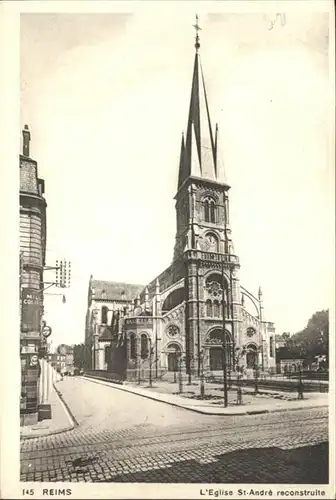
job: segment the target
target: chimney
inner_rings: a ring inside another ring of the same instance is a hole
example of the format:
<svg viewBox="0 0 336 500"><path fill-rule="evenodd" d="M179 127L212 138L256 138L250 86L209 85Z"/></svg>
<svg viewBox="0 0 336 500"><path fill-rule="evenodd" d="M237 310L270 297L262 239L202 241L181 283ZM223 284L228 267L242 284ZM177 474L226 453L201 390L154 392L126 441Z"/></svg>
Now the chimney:
<svg viewBox="0 0 336 500"><path fill-rule="evenodd" d="M23 155L27 157L29 157L30 153L30 143L31 135L29 130L28 125L24 125L24 129L22 130L23 140Z"/></svg>

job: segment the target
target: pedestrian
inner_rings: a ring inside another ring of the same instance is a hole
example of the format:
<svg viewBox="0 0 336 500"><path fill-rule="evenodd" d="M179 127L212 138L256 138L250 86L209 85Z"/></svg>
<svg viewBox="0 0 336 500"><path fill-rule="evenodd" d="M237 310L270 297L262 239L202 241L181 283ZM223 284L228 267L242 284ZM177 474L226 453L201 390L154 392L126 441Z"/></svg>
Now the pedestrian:
<svg viewBox="0 0 336 500"><path fill-rule="evenodd" d="M304 399L303 393L304 387L304 385L302 381L301 376L298 383L298 399Z"/></svg>

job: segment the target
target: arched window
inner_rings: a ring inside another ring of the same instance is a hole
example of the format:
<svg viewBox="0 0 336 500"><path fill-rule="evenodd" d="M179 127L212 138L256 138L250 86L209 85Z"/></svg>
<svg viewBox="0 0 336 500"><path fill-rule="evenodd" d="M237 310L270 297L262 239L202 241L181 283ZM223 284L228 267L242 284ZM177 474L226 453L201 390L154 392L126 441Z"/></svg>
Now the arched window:
<svg viewBox="0 0 336 500"><path fill-rule="evenodd" d="M111 346L107 345L106 347L105 345L104 354L105 355L104 358L105 358L104 361L107 365L108 363L109 365L110 357Z"/></svg>
<svg viewBox="0 0 336 500"><path fill-rule="evenodd" d="M132 332L129 338L130 340L130 359L135 360L137 356L137 352L136 339L134 334Z"/></svg>
<svg viewBox="0 0 336 500"><path fill-rule="evenodd" d="M209 218L211 223L215 223L215 203L212 199L209 204Z"/></svg>
<svg viewBox="0 0 336 500"><path fill-rule="evenodd" d="M103 324L107 324L108 320L108 307L104 306L103 305L101 312L101 323Z"/></svg>
<svg viewBox="0 0 336 500"><path fill-rule="evenodd" d="M212 309L212 304L211 300L207 300L206 303L206 316L208 317L212 317L213 314Z"/></svg>
<svg viewBox="0 0 336 500"><path fill-rule="evenodd" d="M214 317L218 317L220 316L220 312L219 303L216 299L213 303L213 313Z"/></svg>
<svg viewBox="0 0 336 500"><path fill-rule="evenodd" d="M204 203L204 218L205 222L209 222L210 218L210 209L209 204L207 200L205 200Z"/></svg>
<svg viewBox="0 0 336 500"><path fill-rule="evenodd" d="M270 337L270 346L269 344L270 352L270 357L274 357L274 341L273 337Z"/></svg>
<svg viewBox="0 0 336 500"><path fill-rule="evenodd" d="M204 218L205 222L209 222L214 223L216 222L216 206L215 202L212 198L208 197L204 199Z"/></svg>
<svg viewBox="0 0 336 500"><path fill-rule="evenodd" d="M141 358L145 359L146 357L147 359L149 351L148 346L148 338L146 334L142 334L141 337Z"/></svg>

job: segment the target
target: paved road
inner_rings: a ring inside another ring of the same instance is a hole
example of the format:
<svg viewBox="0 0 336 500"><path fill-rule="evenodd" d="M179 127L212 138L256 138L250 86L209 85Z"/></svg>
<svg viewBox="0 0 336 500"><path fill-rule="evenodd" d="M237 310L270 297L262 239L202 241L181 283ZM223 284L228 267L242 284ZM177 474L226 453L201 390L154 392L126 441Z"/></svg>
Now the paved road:
<svg viewBox="0 0 336 500"><path fill-rule="evenodd" d="M21 481L156 482L251 483L283 483L324 484L328 482L328 417L326 408L320 408L250 416L206 416L154 401L85 379L68 377L57 385L79 424L74 430L57 435L31 439L21 442Z"/></svg>

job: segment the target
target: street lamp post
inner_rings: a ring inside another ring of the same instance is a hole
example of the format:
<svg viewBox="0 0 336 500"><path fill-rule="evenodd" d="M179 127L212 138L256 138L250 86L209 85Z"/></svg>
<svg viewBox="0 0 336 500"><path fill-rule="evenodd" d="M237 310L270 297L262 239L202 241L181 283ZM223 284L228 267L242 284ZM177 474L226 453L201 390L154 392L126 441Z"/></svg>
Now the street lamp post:
<svg viewBox="0 0 336 500"><path fill-rule="evenodd" d="M204 352L202 349L199 354L200 358L200 395L201 399L204 399L205 394L204 377Z"/></svg>
<svg viewBox="0 0 336 500"><path fill-rule="evenodd" d="M141 383L141 356L139 353L138 358L138 379L137 384L140 385Z"/></svg>
<svg viewBox="0 0 336 500"><path fill-rule="evenodd" d="M255 395L258 394L259 391L258 386L259 370L259 366L257 362L255 365Z"/></svg>
<svg viewBox="0 0 336 500"><path fill-rule="evenodd" d="M182 355L180 352L179 359L179 393L181 393L183 392L183 388L182 371Z"/></svg>
<svg viewBox="0 0 336 500"><path fill-rule="evenodd" d="M301 364L299 367L299 375L298 392L298 399L303 399L303 388L302 377L302 373Z"/></svg>

